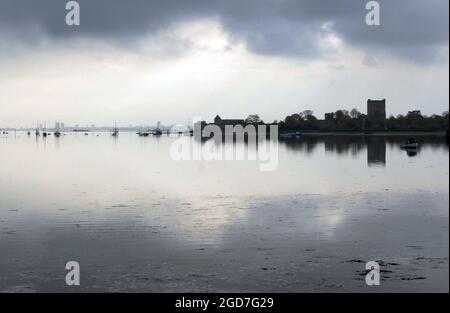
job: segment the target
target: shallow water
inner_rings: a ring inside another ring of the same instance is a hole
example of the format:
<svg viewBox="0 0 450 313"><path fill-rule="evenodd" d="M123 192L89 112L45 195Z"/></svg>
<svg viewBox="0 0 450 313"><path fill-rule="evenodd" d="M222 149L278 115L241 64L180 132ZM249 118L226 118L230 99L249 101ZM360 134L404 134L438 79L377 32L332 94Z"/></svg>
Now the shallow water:
<svg viewBox="0 0 450 313"><path fill-rule="evenodd" d="M19 132L0 137L0 292L59 291L63 292L84 291L224 291L290 291L347 291L366 292L389 291L448 291L449 189L449 149L441 136L418 136L421 147L414 157L398 149L405 136L306 136L299 140L279 142L278 169L268 172L259 171L259 161L173 161L169 154L171 144L180 137L139 137L131 133L122 133L115 139L104 133L84 135L69 132L60 138L38 138ZM65 286L65 263L72 260L79 261L81 268L81 284L78 288ZM381 263L381 286L366 286L365 281L365 263L373 260Z"/></svg>

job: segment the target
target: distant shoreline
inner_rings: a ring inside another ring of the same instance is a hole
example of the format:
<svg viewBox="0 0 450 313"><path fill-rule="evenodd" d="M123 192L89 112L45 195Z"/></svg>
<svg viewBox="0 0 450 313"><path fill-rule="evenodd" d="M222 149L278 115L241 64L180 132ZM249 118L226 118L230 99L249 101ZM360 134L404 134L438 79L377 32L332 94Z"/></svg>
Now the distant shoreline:
<svg viewBox="0 0 450 313"><path fill-rule="evenodd" d="M346 136L350 136L354 135L365 136L406 136L410 135L421 136L446 136L446 131L366 131L368 132L360 131L322 131L324 132L318 131L299 131L302 136L314 136L323 135Z"/></svg>
<svg viewBox="0 0 450 313"><path fill-rule="evenodd" d="M409 135L422 136L446 136L446 131L410 131L402 130L396 131L388 130L382 131L378 130L370 131L361 131L337 130L333 131L301 130L279 130L279 133L288 133L297 132L304 136L332 135L339 136L349 136L353 135L364 136L405 136ZM106 133L111 132L108 130L101 129L97 130L66 130L60 132L67 133L78 133L82 132L101 133ZM16 131L18 132L22 132L35 131L31 129L19 129L15 130L8 129L5 131L12 132ZM122 132L135 132L138 130L130 129L121 129ZM54 132L54 130L48 130L48 132Z"/></svg>

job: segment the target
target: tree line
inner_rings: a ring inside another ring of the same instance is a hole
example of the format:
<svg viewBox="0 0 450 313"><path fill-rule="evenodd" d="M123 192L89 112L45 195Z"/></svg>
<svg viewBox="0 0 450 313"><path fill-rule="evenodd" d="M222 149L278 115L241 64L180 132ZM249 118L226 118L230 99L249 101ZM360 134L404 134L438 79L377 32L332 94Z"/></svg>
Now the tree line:
<svg viewBox="0 0 450 313"><path fill-rule="evenodd" d="M326 114L325 119L320 120L315 116L311 110L306 110L302 112L286 116L282 121L276 122L279 126L280 130L297 130L338 131L360 131L365 129L366 121L367 116L356 109L350 111L344 110L339 110L335 112ZM390 116L385 120L386 130L397 131L443 131L449 129L449 112L445 111L441 115L435 114L430 116L422 115L420 111L411 111L404 115Z"/></svg>

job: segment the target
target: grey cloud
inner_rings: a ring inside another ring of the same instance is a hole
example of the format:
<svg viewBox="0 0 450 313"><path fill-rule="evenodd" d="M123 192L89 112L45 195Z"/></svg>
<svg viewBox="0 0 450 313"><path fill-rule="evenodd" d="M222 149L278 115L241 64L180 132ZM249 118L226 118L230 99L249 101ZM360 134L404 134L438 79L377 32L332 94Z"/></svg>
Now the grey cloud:
<svg viewBox="0 0 450 313"><path fill-rule="evenodd" d="M448 46L448 10L449 2L445 0L380 0L381 12L381 25L369 27L365 23L365 0L273 0L269 1L253 0L240 1L236 0L167 0L163 1L143 0L124 1L118 0L79 0L81 7L81 26L77 28L65 26L65 0L2 0L0 4L0 35L5 38L6 34L14 34L29 43L40 40L29 35L36 29L42 29L44 33L52 39L87 37L114 41L131 48L134 40L147 33L157 33L177 24L202 18L216 18L233 39L244 41L250 51L257 54L296 58L318 58L333 52L325 50L319 43L319 37L332 31L346 43L362 50L371 55L388 54L422 63L430 61L439 48ZM322 27L325 23L333 26L327 30Z"/></svg>
<svg viewBox="0 0 450 313"><path fill-rule="evenodd" d="M375 58L372 56L368 54L367 53L364 57L363 63L368 66L370 67L374 67L377 66L377 62Z"/></svg>

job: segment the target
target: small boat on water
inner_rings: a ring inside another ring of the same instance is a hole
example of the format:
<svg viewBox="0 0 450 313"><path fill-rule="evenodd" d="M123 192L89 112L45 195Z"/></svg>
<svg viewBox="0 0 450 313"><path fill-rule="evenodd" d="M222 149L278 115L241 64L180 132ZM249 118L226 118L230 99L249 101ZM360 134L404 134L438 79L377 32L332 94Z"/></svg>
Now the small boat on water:
<svg viewBox="0 0 450 313"><path fill-rule="evenodd" d="M117 127L117 123L115 123L115 125L113 129L111 130L111 134L113 137L117 137L119 134L119 128Z"/></svg>
<svg viewBox="0 0 450 313"><path fill-rule="evenodd" d="M36 136L40 136L39 123L39 122L38 120L36 126L35 130L35 134Z"/></svg>
<svg viewBox="0 0 450 313"><path fill-rule="evenodd" d="M137 135L141 137L148 137L149 135L149 131L141 130L137 132Z"/></svg>
<svg viewBox="0 0 450 313"><path fill-rule="evenodd" d="M419 145L419 144L415 138L409 138L405 144L401 145L401 149L417 149Z"/></svg>
<svg viewBox="0 0 450 313"><path fill-rule="evenodd" d="M57 124L55 121L55 125L54 136L58 138L61 136L60 126L58 122Z"/></svg>
<svg viewBox="0 0 450 313"><path fill-rule="evenodd" d="M43 137L47 137L48 133L47 132L46 123L44 123L44 127L42 131L42 133Z"/></svg>
<svg viewBox="0 0 450 313"><path fill-rule="evenodd" d="M290 139L299 138L301 137L301 133L297 131L298 132L283 132L279 134L279 138L282 139Z"/></svg>
<svg viewBox="0 0 450 313"><path fill-rule="evenodd" d="M162 132L158 127L155 131L154 129L153 135L156 136L161 136L162 134Z"/></svg>

